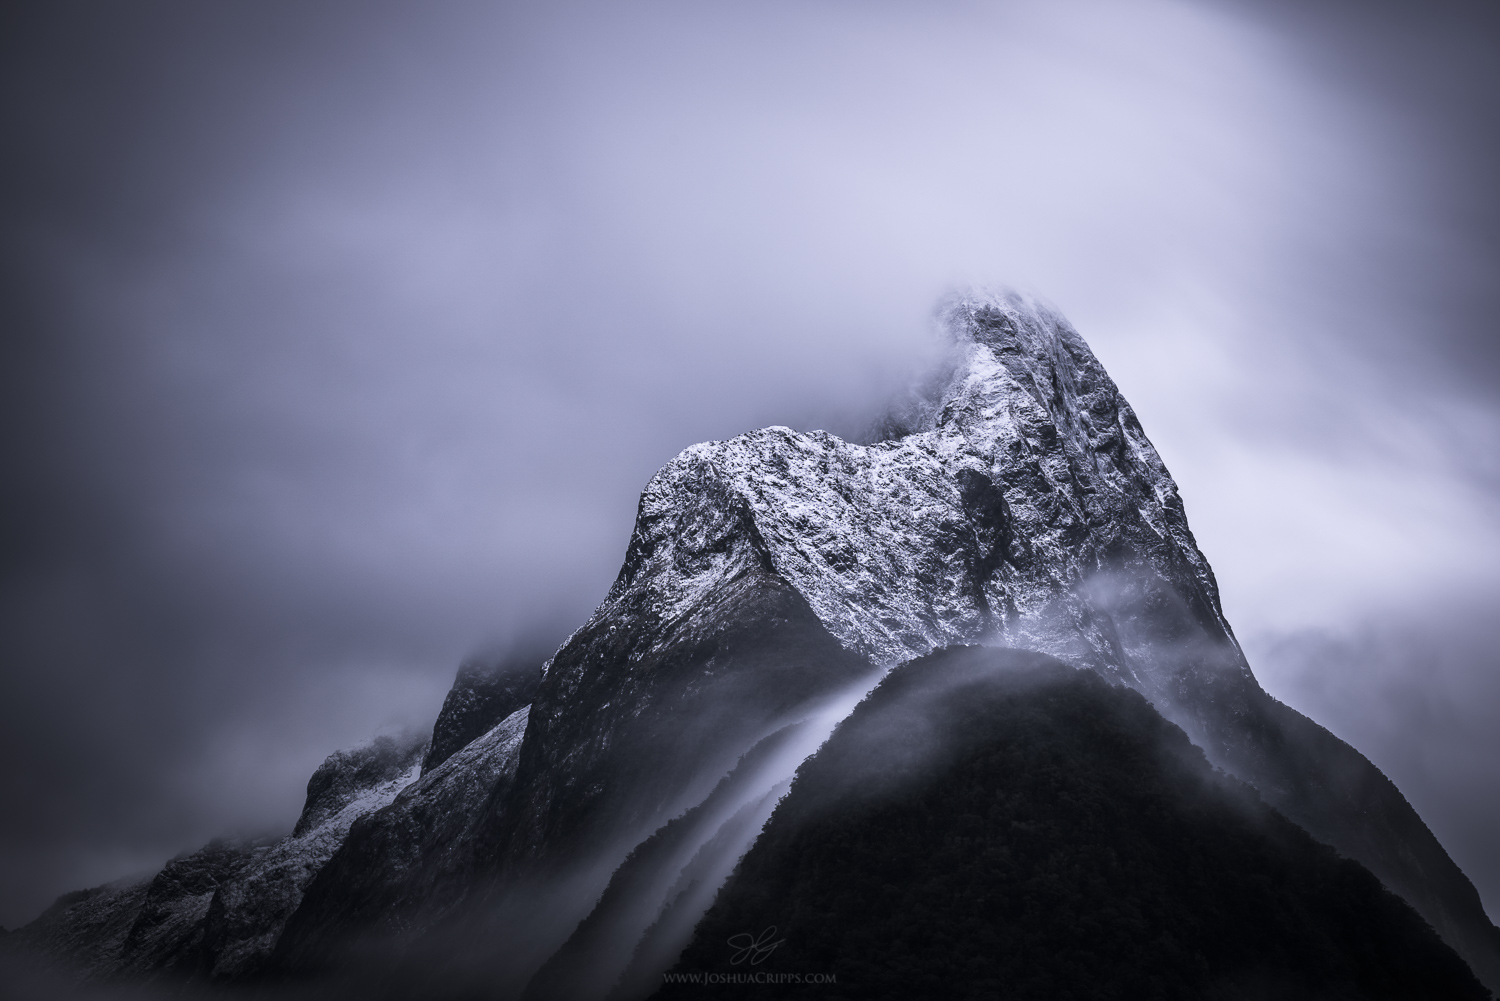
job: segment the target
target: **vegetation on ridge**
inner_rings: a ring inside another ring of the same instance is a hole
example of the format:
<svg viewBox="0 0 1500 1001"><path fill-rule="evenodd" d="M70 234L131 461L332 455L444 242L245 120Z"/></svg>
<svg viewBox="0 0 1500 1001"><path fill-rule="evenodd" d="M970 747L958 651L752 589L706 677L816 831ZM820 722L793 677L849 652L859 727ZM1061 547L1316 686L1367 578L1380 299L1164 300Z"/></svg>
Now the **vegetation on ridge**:
<svg viewBox="0 0 1500 1001"><path fill-rule="evenodd" d="M1036 655L962 647L925 658L896 671L799 773L793 789L710 910L673 974L757 975L768 983L740 985L735 996L849 998L1179 999L1238 998L1485 999L1489 994L1420 917L1358 863L1342 858L1261 802L1252 789L1213 770L1187 737L1137 694ZM780 945L753 968L726 943L740 932L757 936L774 925ZM660 997L688 996L700 988L668 984ZM811 975L833 976L835 983L807 983ZM800 974L800 986L776 975Z"/></svg>

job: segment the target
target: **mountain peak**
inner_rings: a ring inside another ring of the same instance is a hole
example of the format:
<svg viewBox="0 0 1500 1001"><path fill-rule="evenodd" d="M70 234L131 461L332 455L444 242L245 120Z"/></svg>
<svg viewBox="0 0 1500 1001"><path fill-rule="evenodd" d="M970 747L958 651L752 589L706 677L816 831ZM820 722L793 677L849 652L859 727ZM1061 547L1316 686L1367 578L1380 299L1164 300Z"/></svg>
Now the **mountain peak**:
<svg viewBox="0 0 1500 1001"><path fill-rule="evenodd" d="M522 688L473 670L462 670L433 737L441 763L356 825L309 885L294 915L283 915L303 884L272 901L285 933L255 929L285 971L317 967L347 942L432 929L431 946L457 925L471 921L495 996L603 998L620 975L639 966L655 984L774 811L797 771L884 677L922 678L933 670L932 652L967 644L1008 648L1010 660L1046 657L1139 691L1217 766L1254 786L1268 803L1398 891L1492 983L1500 983L1500 934L1485 918L1476 893L1392 784L1356 751L1261 691L1223 616L1213 574L1191 535L1177 488L1129 405L1079 334L1053 309L1017 293L978 289L953 295L938 311L953 351L872 442L854 443L825 432L771 427L686 448L647 483L622 568L605 601ZM310 804L358 761L337 759L310 786ZM494 942L526 943L492 956Z"/></svg>
<svg viewBox="0 0 1500 1001"><path fill-rule="evenodd" d="M989 638L1075 660L1141 684L1128 656L1088 654L1110 644L1103 635L1080 636L1065 620L1080 584L1129 560L1189 590L1194 609L1228 637L1211 571L1192 539L1175 485L1132 411L1077 332L1055 311L1014 293L969 292L948 301L939 313L954 341L954 356L898 420L902 433L868 444L849 443L829 434L774 427L689 448L660 471L645 490L627 564L601 614L612 615L615 599L641 585L660 593L649 604L668 619L708 581L753 555L795 587L845 646L887 667L946 645Z"/></svg>

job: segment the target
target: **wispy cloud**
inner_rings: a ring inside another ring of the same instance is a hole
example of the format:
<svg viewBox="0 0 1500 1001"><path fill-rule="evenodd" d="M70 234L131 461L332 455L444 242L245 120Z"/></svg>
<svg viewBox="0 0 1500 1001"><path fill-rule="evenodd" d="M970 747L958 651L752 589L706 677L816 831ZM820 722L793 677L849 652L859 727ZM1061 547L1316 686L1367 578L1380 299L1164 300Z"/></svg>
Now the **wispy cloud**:
<svg viewBox="0 0 1500 1001"><path fill-rule="evenodd" d="M446 5L440 10L366 4L135 5L130 12L53 8L16 17L4 61L13 174L6 201L6 517L2 794L33 807L4 829L0 923L28 918L56 890L112 875L121 858L158 859L232 825L292 820L306 774L332 748L431 717L464 650L540 622L563 633L601 597L622 557L639 487L684 445L772 423L854 432L932 351L925 327L943 288L970 280L1024 285L1053 300L1097 348L1170 464L1240 633L1268 637L1256 667L1296 705L1309 677L1356 678L1339 658L1280 660L1274 637L1309 629L1354 630L1398 604L1418 615L1456 587L1490 601L1497 588L1495 242L1493 27L1465 7L1303 8L1143 1L1051 4ZM1371 753L1422 728L1394 722L1362 738ZM1499 830L1496 817L1472 815L1467 830Z"/></svg>

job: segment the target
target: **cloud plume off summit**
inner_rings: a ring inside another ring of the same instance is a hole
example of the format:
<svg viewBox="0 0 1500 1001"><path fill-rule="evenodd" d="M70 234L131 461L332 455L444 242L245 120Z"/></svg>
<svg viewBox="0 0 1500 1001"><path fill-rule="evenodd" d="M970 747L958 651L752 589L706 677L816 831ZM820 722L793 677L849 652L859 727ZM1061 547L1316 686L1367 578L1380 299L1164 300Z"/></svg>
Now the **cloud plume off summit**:
<svg viewBox="0 0 1500 1001"><path fill-rule="evenodd" d="M152 866L225 830L294 822L306 777L326 754L382 730L429 724L464 653L539 633L561 639L604 596L650 473L686 445L776 423L853 435L932 358L930 303L952 282L1002 280L1045 293L1081 328L1145 421L1177 480L1252 662L1272 693L1328 722L1395 778L1496 909L1497 803L1495 657L1485 626L1499 592L1497 297L1496 25L1479 6L1141 4L765 6L462 5L424 12L387 4L49 5L5 14L4 441L6 452L0 713L6 801L28 804L0 827L0 925L28 921L58 892Z"/></svg>

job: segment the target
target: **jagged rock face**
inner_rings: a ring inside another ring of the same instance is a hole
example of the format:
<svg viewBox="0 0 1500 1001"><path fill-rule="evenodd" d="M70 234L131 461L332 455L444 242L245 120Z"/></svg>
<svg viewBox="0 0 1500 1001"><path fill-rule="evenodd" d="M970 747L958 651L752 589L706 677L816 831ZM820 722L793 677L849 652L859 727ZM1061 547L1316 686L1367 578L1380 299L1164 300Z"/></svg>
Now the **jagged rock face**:
<svg viewBox="0 0 1500 1001"><path fill-rule="evenodd" d="M869 664L834 641L795 590L765 568L753 543L728 556L738 564L678 614L656 606L651 593L626 593L618 618L600 617L580 631L553 661L532 710L517 783L496 816L509 840L503 847L513 858L540 859L570 856L601 836L631 845L701 799L749 746L800 715L815 698L868 673ZM603 672L600 667L625 664L629 673ZM710 550L724 539L701 540Z"/></svg>
<svg viewBox="0 0 1500 1001"><path fill-rule="evenodd" d="M314 965L347 936L398 930L447 942L466 924L496 965L480 972L493 996L586 998L603 996L622 976L642 985L672 961L732 865L747 850L794 770L887 670L941 648L972 642L1043 654L1138 690L1222 767L1255 786L1270 803L1323 841L1363 863L1412 904L1491 986L1500 986L1500 934L1486 919L1477 894L1394 787L1363 756L1261 691L1223 618L1213 575L1190 534L1178 491L1134 415L1079 335L1057 314L1015 296L979 294L953 300L943 314L956 346L952 363L869 445L775 427L686 449L647 485L621 573L603 604L546 664L531 706L492 723L519 691L461 678L443 712L423 779L378 812L346 802L345 776L381 770L375 759L341 760L309 785L308 825L334 808L348 821L317 862L335 856L301 897L311 872L268 892L263 930L215 917L212 900L252 916L251 893L182 894L181 925L208 941L228 927L260 957L285 919L282 902L303 900L277 947L277 962L294 969ZM152 890L135 887L109 891L136 914ZM123 924L98 908L88 919L108 937ZM242 874L217 885L250 886Z"/></svg>
<svg viewBox="0 0 1500 1001"><path fill-rule="evenodd" d="M626 568L600 614L613 616L619 595L641 589L666 616L693 603L702 584L727 571L695 556L730 511L738 511L748 537L759 540L769 565L803 595L825 626L847 647L886 667L940 647L986 635L1012 646L1060 646L1132 681L1141 680L1109 631L1078 622L1086 597L1078 589L1103 571L1149 567L1184 597L1205 628L1227 638L1211 571L1193 541L1175 486L1130 408L1076 333L1059 317L1016 301L958 302L947 311L963 359L942 394L933 429L870 445L854 445L825 433L773 428L690 448L659 472L644 493Z"/></svg>
<svg viewBox="0 0 1500 1001"><path fill-rule="evenodd" d="M871 668L867 660L844 648L823 627L797 591L768 569L752 537L734 527L733 514L720 523L724 533L699 537L707 563L734 569L706 582L695 603L676 610L656 606L649 592L618 593L620 621L599 615L575 635L553 659L534 703L515 781L505 795L497 797L481 834L480 863L498 881L486 907L495 924L493 936L522 943L494 972L500 993L517 992L597 902L613 872L630 851L668 821L704 802L745 751L779 730L819 716L830 696L852 686L864 690ZM719 830L706 824L679 850L688 858ZM600 957L583 955L578 962L594 965ZM740 803L719 820L729 824ZM765 789L742 790L755 800ZM541 882L549 888L543 895L531 891Z"/></svg>
<svg viewBox="0 0 1500 1001"><path fill-rule="evenodd" d="M209 938L209 915L217 910L221 916L226 907L219 891L246 875L255 865L267 844L215 840L195 853L173 859L153 878L141 908L121 949L126 972L148 977L160 973L188 976L211 971L215 958Z"/></svg>
<svg viewBox="0 0 1500 1001"><path fill-rule="evenodd" d="M153 878L109 885L66 896L14 936L24 948L88 979L239 979L263 969L286 923L301 901L304 888L340 845L357 818L390 802L396 793L415 779L425 740L382 738L358 750L332 754L310 779L306 804L292 837L255 840L216 840L198 851L174 858Z"/></svg>
<svg viewBox="0 0 1500 1001"><path fill-rule="evenodd" d="M378 787L405 776L422 757L427 746L410 738L400 739L390 736L380 736L369 744L353 750L336 752L328 757L309 779L304 808L294 829L294 837L320 825Z"/></svg>
<svg viewBox="0 0 1500 1001"><path fill-rule="evenodd" d="M598 859L578 898L597 900L607 873L648 829L700 803L738 757L797 711L860 676L859 664L829 653L798 657L825 634L844 655L884 669L950 644L977 642L1045 653L1140 690L1224 767L1257 786L1270 801L1319 838L1365 863L1402 894L1492 983L1500 983L1500 940L1471 887L1399 794L1364 758L1262 692L1222 616L1214 575L1193 540L1175 485L1125 400L1076 332L1058 315L1016 296L980 294L954 300L944 312L959 355L934 397L908 408L907 435L860 446L825 433L773 428L689 448L661 470L646 487L622 573L597 613L555 656L538 691L516 781L495 806L491 863L505 881L592 849ZM769 658L750 653L792 622L797 641ZM744 655L728 664L717 661L714 644L731 635ZM723 700L732 695L753 720L726 719ZM1299 750L1320 742L1338 750L1310 759ZM600 831L619 840L602 848Z"/></svg>
<svg viewBox="0 0 1500 1001"><path fill-rule="evenodd" d="M534 970L564 940L593 905L621 858L671 818L702 803L746 748L812 717L828 729L833 721L817 698L872 673L868 661L844 649L822 626L795 590L767 571L756 547L736 544L729 572L706 588L684 615L662 621L659 610L624 599L620 614L649 628L629 628L600 615L575 634L551 662L531 710L506 722L517 727L503 748L516 757L485 756L482 765L502 771L488 790L457 791L455 783L476 775L478 741L435 770L386 809L358 824L339 853L320 875L278 947L278 964L306 972L383 931L402 936L457 908L461 891L500 884L498 894L471 904L434 935L448 968L467 961L453 954L459 940L493 961L480 973L488 994L501 998L519 992ZM716 800L688 839L676 839L673 856L689 858L748 802L764 810L740 835L751 839L776 802L766 796L820 741L804 737L771 776L762 769ZM716 879L723 879L744 841L727 846ZM622 662L635 668L626 677L593 669ZM421 809L429 784L441 799L441 809ZM562 761L535 751L560 747ZM717 540L744 538L729 527ZM568 706L589 705L590 712L569 712ZM651 873L670 882L676 871Z"/></svg>
<svg viewBox="0 0 1500 1001"><path fill-rule="evenodd" d="M339 848L308 887L303 902L277 942L275 964L283 970L310 973L338 965L350 945L433 923L458 905L468 893L475 876L475 847L484 841L479 831L492 801L505 794L514 776L543 657L533 655L530 641L500 657L472 657L461 664L439 714L422 763L421 777L386 807L360 818Z"/></svg>
<svg viewBox="0 0 1500 1001"><path fill-rule="evenodd" d="M37 958L81 979L103 980L118 975L122 968L121 957L123 945L144 905L153 880L148 876L121 880L95 887L65 894L33 921L6 936L5 945L27 958Z"/></svg>
<svg viewBox="0 0 1500 1001"><path fill-rule="evenodd" d="M962 358L928 410L936 426L872 445L855 445L826 433L773 428L689 448L656 474L642 496L637 524L620 578L586 629L559 653L555 668L583 658L612 685L633 683L632 659L672 641L671 624L700 612L706 597L753 562L794 590L844 648L886 668L944 645L979 640L1062 655L1131 684L1165 692L1183 684L1255 687L1220 612L1214 577L1192 539L1175 485L1126 402L1078 335L1060 317L1016 299L959 300L946 313ZM1173 632L1200 634L1208 647L1165 665L1160 642L1167 619ZM576 656L598 625L617 636L626 659ZM587 713L591 702L567 681L538 700ZM1127 605L1153 619L1136 635L1108 610Z"/></svg>
<svg viewBox="0 0 1500 1001"><path fill-rule="evenodd" d="M509 872L578 851L577 840L603 830L622 840L605 872L646 833L699 802L749 747L809 705L864 676L949 644L978 640L1042 650L1159 694L1171 689L1254 686L1220 613L1213 576L1192 540L1176 489L1130 409L1077 334L1057 316L1018 300L957 301L946 311L960 357L931 399L912 409L934 423L897 439L859 446L826 433L773 428L688 448L647 485L622 572L603 605L552 659L537 696L516 782L495 813L494 865ZM1144 633L1196 629L1204 657L1131 657L1130 643L1155 652L1099 608L1106 601L1131 607Z"/></svg>
<svg viewBox="0 0 1500 1001"><path fill-rule="evenodd" d="M424 775L491 730L501 721L532 701L539 681L542 658L533 660L523 657L517 660L505 659L494 661L473 658L461 665L434 726L432 740L422 765Z"/></svg>
<svg viewBox="0 0 1500 1001"><path fill-rule="evenodd" d="M279 967L304 971L319 969L338 957L340 947L353 929L371 934L396 933L406 924L432 922L463 897L473 878L475 831L492 796L504 790L514 774L530 708L523 705L401 791L390 804L359 817L338 849L307 886L301 906L286 927L276 951Z"/></svg>

